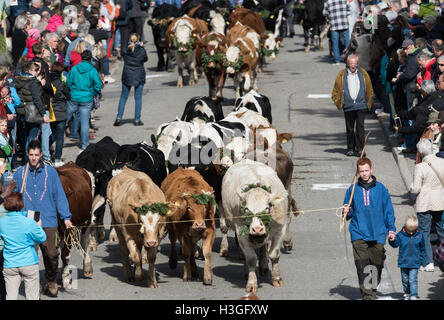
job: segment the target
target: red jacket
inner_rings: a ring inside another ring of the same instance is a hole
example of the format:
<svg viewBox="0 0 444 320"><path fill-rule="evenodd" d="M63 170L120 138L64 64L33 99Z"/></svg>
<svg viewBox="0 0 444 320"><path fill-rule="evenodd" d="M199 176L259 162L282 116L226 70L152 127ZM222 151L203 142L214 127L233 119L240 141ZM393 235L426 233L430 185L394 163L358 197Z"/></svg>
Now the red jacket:
<svg viewBox="0 0 444 320"><path fill-rule="evenodd" d="M420 84L425 80L432 80L432 67L436 60L436 58L433 58L427 65L424 74L420 73L422 74L422 77L418 79L417 80L418 85L422 85Z"/></svg>

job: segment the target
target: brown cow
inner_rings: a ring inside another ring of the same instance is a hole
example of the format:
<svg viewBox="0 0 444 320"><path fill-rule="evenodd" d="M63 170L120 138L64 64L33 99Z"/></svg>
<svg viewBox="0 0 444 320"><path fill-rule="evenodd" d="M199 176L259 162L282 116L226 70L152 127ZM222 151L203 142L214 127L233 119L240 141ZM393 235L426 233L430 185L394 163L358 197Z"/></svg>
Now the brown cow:
<svg viewBox="0 0 444 320"><path fill-rule="evenodd" d="M170 203L174 203L176 207L173 214L168 217L169 224L167 224L169 238L171 243L171 249L169 261L170 268L175 269L177 265L176 238L180 243L185 263L183 277L183 281L191 281L193 277L197 277L197 269L193 253L197 243L202 237L203 245L202 249L205 260L203 283L210 286L212 282L211 256L213 243L215 238L215 224L214 219L215 203L213 190L197 171L190 169L184 169L180 167L166 177L161 186L166 198Z"/></svg>
<svg viewBox="0 0 444 320"><path fill-rule="evenodd" d="M125 281L143 281L142 259L141 251L143 246L147 253L147 258L149 266L148 288L158 288L154 266L159 243L164 229L164 224L166 215L170 209L166 203L164 195L158 186L153 182L149 176L142 172L129 169L125 167L123 171L111 179L107 188L107 199L111 210L112 220L112 224L122 224L122 226L114 226L119 240L120 250L124 260L123 265L124 277ZM130 259L134 266L133 273L130 268Z"/></svg>
<svg viewBox="0 0 444 320"><path fill-rule="evenodd" d="M226 79L226 75L223 58L225 56L227 48L228 48L227 41L224 35L215 32L211 32L203 37L198 43L196 50L196 60L198 66L202 66L209 85L209 95L211 99L223 99L222 90Z"/></svg>
<svg viewBox="0 0 444 320"><path fill-rule="evenodd" d="M169 49L174 51L178 68L178 78L177 87L183 87L183 70L184 68L188 69L190 76L189 85L194 85L197 81L196 59L195 58L196 41L200 39L204 35L208 33L208 28L204 20L190 18L187 15L174 19L168 27L166 34Z"/></svg>
<svg viewBox="0 0 444 320"><path fill-rule="evenodd" d="M93 199L93 185L90 177L86 171L72 162L70 162L56 169L58 173L60 180L67 198L72 216L71 220L73 225L77 227L81 230L81 245L83 250L79 250L83 260L83 271L85 277L91 278L93 274L93 269L91 259L89 255L89 247L88 243L91 230L90 224L92 216L91 211ZM68 267L70 257L71 243L65 244L64 239L66 227L64 223L59 218L58 229L61 242L61 258L63 263L62 284L65 289L72 289L72 281L70 271Z"/></svg>

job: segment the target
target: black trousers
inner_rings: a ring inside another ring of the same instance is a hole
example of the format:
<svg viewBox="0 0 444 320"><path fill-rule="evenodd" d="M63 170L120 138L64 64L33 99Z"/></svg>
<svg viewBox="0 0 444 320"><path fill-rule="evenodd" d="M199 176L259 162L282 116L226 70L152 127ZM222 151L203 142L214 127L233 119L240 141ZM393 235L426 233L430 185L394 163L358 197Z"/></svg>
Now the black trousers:
<svg viewBox="0 0 444 320"><path fill-rule="evenodd" d="M139 35L140 39L142 38L143 30L143 24L142 17L135 17L130 19L130 30L129 34L131 35L131 34L135 33Z"/></svg>
<svg viewBox="0 0 444 320"><path fill-rule="evenodd" d="M364 123L365 115L367 110L356 110L354 111L344 112L346 126L347 142L347 150L355 151L360 152L363 148L365 135L364 132Z"/></svg>
<svg viewBox="0 0 444 320"><path fill-rule="evenodd" d="M125 25L127 26L120 26L118 27L120 31L121 37L121 53L126 52L130 35L129 30L129 25Z"/></svg>

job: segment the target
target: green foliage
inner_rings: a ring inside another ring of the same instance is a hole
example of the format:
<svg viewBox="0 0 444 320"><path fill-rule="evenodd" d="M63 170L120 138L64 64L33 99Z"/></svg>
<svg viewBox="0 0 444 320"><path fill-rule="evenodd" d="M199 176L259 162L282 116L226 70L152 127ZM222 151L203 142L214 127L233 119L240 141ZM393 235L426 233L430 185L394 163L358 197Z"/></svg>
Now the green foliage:
<svg viewBox="0 0 444 320"><path fill-rule="evenodd" d="M266 49L265 47L266 46L262 47L262 53L267 57L269 57L273 54L271 53L275 53L275 55L278 55L279 53L279 49L277 45L273 50Z"/></svg>
<svg viewBox="0 0 444 320"><path fill-rule="evenodd" d="M208 194L202 193L200 194L191 194L190 197L192 197L197 204L208 206L206 205L210 204L216 206L217 204L213 196L212 196Z"/></svg>
<svg viewBox="0 0 444 320"><path fill-rule="evenodd" d="M190 41L189 42L185 44L181 43L178 41L176 35L173 39L173 45L174 49L176 49L180 55L184 57L188 57L193 49L194 44L195 40L194 37L190 37ZM184 51L180 51L178 49L180 48L185 48L188 50Z"/></svg>
<svg viewBox="0 0 444 320"><path fill-rule="evenodd" d="M244 193L245 193L254 188L261 188L266 191L270 193L271 193L271 188L267 186L262 185L258 183L254 184L249 184L241 191Z"/></svg>
<svg viewBox="0 0 444 320"><path fill-rule="evenodd" d="M235 73L239 72L243 65L243 58L240 54L239 57L239 59L235 62L229 62L224 56L224 61L223 63L225 68L231 67L234 69Z"/></svg>
<svg viewBox="0 0 444 320"><path fill-rule="evenodd" d="M166 216L168 214L169 208L167 204L163 203L154 203L150 205L143 205L135 210L140 215L146 215L149 211L153 213L157 213L162 216Z"/></svg>
<svg viewBox="0 0 444 320"><path fill-rule="evenodd" d="M262 10L264 11L255 12L263 19L265 19L270 17L271 12L267 10Z"/></svg>
<svg viewBox="0 0 444 320"><path fill-rule="evenodd" d="M224 55L221 53L220 53L213 55L207 55L205 51L204 51L201 56L202 61L202 65L204 69L205 72L208 72L208 64L212 62L214 62L216 65L215 69L220 70L221 68L223 63Z"/></svg>
<svg viewBox="0 0 444 320"><path fill-rule="evenodd" d="M241 217L245 223L239 228L240 235L245 237L249 239L250 241L255 242L260 242L262 238L258 237L250 237L249 228L252 221L255 216L262 221L266 229L265 235L266 233L267 235L271 228L272 217L268 210L266 210L256 213L251 212L246 206L246 202L244 201L242 202L241 211L242 215Z"/></svg>

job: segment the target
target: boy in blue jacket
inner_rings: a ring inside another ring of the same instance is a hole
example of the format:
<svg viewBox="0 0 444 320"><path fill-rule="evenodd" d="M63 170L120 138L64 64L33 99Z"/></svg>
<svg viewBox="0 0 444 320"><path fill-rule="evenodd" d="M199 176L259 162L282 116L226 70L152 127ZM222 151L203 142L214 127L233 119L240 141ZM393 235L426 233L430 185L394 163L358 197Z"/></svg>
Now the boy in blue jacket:
<svg viewBox="0 0 444 320"><path fill-rule="evenodd" d="M344 201L345 207L343 213L350 222L349 228L353 249L353 253L358 276L359 285L363 300L373 300L376 296L377 286L380 282L382 270L385 258L385 251L384 246L387 236L394 241L396 233L394 212L389 193L386 187L381 183L376 181L376 177L372 175L372 164L369 158L364 157L357 160L357 170L360 175L355 187L353 200L349 206L353 185L347 190ZM371 281L365 281L371 278Z"/></svg>
<svg viewBox="0 0 444 320"><path fill-rule="evenodd" d="M402 283L404 292L404 300L416 300L418 297L418 286L417 282L418 270L421 265L426 266L425 242L422 234L417 230L418 226L418 220L416 216L409 216L406 220L404 228L396 236L395 241L389 241L389 244L394 248L399 247L398 266L401 270Z"/></svg>

